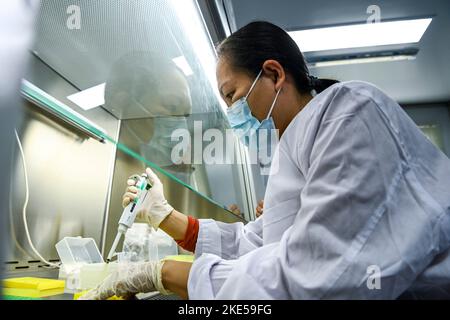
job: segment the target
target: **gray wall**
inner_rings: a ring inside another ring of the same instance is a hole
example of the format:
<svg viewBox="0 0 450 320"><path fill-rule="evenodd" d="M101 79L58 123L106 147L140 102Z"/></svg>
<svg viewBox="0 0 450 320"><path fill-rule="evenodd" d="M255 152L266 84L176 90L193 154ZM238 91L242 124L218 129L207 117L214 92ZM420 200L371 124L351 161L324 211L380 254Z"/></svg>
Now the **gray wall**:
<svg viewBox="0 0 450 320"><path fill-rule="evenodd" d="M407 106L403 108L419 127L427 133L427 130L431 130L435 138L438 145L446 155L450 157L450 108L449 104L431 104Z"/></svg>

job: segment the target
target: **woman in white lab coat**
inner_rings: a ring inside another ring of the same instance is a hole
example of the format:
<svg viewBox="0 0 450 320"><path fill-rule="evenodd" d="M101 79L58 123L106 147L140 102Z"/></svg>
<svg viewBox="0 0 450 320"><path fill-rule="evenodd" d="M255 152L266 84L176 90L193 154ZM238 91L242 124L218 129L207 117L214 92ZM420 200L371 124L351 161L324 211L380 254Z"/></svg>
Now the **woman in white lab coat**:
<svg viewBox="0 0 450 320"><path fill-rule="evenodd" d="M301 52L286 32L270 23L254 22L242 28L223 42L218 49L217 77L220 91L229 108L228 115L232 126L250 136L260 130L277 128L280 134L279 155L273 165L265 197L264 215L246 225L239 223L230 224L209 220L194 221L171 207L164 198L163 187L156 175L147 170L154 185L141 214L152 225L163 229L177 240L184 240L189 232L196 257L194 264L171 261L134 265L108 279L89 295L94 299L158 290L164 293L172 292L189 299L329 299L372 298L395 299L407 292L420 296L434 294L441 296L449 291L450 265L450 160L429 141L396 102L372 85L355 81L342 83L314 78L310 76ZM134 198L136 190L131 185L124 197L124 205ZM198 232L191 226L198 225Z"/></svg>

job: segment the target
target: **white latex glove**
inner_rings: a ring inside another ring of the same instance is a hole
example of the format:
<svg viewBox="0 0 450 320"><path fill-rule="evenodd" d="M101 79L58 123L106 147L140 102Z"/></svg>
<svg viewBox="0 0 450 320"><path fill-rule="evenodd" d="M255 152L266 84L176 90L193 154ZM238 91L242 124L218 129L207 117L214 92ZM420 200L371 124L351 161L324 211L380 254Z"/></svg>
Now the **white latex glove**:
<svg viewBox="0 0 450 320"><path fill-rule="evenodd" d="M157 291L165 295L171 294L162 286L161 272L163 261L139 263L121 263L116 271L109 276L98 286L83 296L78 299L81 300L105 300L114 296L126 298L130 298L139 293L145 293Z"/></svg>
<svg viewBox="0 0 450 320"><path fill-rule="evenodd" d="M138 212L137 217L138 221L144 221L151 225L156 231L160 224L174 209L167 201L164 196L163 185L155 173L151 169L147 168L146 173L152 186L152 187L148 192L147 196ZM135 186L135 180L130 179L127 181L128 187L123 197L123 206L125 207L137 197L138 190Z"/></svg>

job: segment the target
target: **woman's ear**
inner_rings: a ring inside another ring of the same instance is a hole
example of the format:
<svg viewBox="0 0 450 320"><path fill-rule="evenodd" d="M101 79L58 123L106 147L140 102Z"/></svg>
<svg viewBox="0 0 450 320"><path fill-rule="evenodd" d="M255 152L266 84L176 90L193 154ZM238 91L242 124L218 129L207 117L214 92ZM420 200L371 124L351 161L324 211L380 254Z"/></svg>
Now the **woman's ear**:
<svg viewBox="0 0 450 320"><path fill-rule="evenodd" d="M274 83L275 85L275 91L276 91L280 90L283 86L286 80L286 74L284 69L278 61L274 60L269 60L265 61L262 68L265 76L270 77Z"/></svg>

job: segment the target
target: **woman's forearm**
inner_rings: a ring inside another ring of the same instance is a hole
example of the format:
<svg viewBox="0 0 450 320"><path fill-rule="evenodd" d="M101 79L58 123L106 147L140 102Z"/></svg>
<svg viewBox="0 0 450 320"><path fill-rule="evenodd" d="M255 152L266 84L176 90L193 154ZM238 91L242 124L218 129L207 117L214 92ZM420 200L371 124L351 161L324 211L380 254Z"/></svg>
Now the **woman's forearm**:
<svg viewBox="0 0 450 320"><path fill-rule="evenodd" d="M193 263L174 261L169 260L164 262L161 271L162 283L165 289L170 291L174 293L184 299L188 299L188 291L187 287L189 276L190 271Z"/></svg>
<svg viewBox="0 0 450 320"><path fill-rule="evenodd" d="M166 217L161 223L159 227L168 234L175 240L183 240L185 236L188 225L188 217L185 215L175 210L171 214Z"/></svg>

